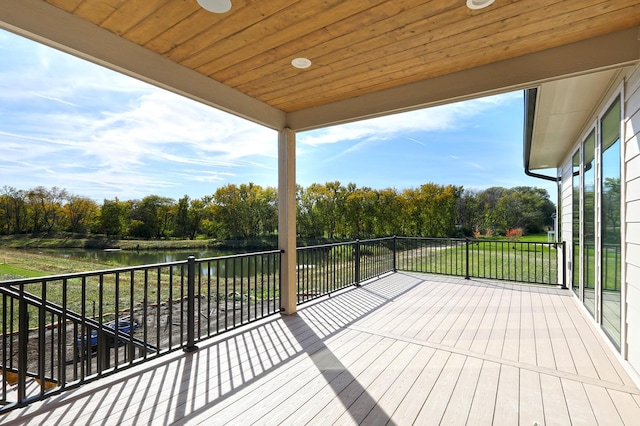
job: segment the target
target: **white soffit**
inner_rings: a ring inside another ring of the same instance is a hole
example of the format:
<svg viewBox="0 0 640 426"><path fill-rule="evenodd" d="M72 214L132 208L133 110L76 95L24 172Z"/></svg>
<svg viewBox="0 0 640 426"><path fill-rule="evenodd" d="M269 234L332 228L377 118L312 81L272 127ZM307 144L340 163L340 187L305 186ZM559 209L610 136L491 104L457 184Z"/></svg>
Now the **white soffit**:
<svg viewBox="0 0 640 426"><path fill-rule="evenodd" d="M538 89L533 131L529 161L529 166L532 170L558 167L572 146L579 140L589 121L594 119L593 115L597 106L619 70L614 69L545 83L541 84Z"/></svg>

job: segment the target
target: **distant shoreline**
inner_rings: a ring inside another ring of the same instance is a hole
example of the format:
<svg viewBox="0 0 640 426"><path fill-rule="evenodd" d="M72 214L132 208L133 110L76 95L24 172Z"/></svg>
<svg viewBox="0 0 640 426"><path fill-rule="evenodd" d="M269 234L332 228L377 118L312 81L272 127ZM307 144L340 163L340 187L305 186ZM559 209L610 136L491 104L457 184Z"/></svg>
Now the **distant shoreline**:
<svg viewBox="0 0 640 426"><path fill-rule="evenodd" d="M204 239L184 240L178 239L144 240L119 239L96 235L58 234L53 235L39 234L19 234L17 235L0 236L0 247L29 249L44 248L52 249L59 248L68 248L104 250L159 250L204 249L234 249L238 248L261 249L271 249L277 247L277 237L270 237L262 239L254 239L225 241L213 239Z"/></svg>

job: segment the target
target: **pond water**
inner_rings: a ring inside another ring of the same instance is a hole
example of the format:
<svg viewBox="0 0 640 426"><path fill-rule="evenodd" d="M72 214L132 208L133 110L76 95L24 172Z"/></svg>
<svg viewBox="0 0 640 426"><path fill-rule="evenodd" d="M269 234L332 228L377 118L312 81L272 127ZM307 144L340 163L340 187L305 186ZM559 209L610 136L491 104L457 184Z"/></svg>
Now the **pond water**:
<svg viewBox="0 0 640 426"><path fill-rule="evenodd" d="M132 250L98 250L76 249L38 249L37 251L43 253L68 258L70 257L90 259L107 262L112 261L122 265L133 266L171 262L185 260L192 255L198 258L207 258L247 252L246 250L238 251L227 251L202 249L194 250L142 250L138 251Z"/></svg>

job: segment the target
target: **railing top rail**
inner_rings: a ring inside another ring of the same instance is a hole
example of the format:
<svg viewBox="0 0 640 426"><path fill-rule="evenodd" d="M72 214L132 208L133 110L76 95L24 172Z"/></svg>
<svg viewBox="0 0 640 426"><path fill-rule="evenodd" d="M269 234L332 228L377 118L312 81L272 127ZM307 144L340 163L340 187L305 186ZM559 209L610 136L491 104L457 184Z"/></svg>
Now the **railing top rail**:
<svg viewBox="0 0 640 426"><path fill-rule="evenodd" d="M490 243L521 244L551 245L561 245L562 242L533 241L514 241L503 239L495 239L473 238L452 238L444 237L446 238L426 237L414 237L398 236L397 239L410 240L442 241L444 240L448 241L469 242L483 242Z"/></svg>
<svg viewBox="0 0 640 426"><path fill-rule="evenodd" d="M109 269L82 272L51 275L31 278L26 278L4 281L0 281L0 287L38 283L50 281L56 281L66 279L70 279L88 277L99 275L104 275L118 273L125 273L134 271L155 269L159 268L182 265L186 265L188 261L184 260L152 264L141 265Z"/></svg>
<svg viewBox="0 0 640 426"><path fill-rule="evenodd" d="M298 251L314 249L327 248L346 245L354 245L357 243L367 243L392 240L397 237L391 236L389 237L385 237L368 239L356 240L324 244L308 246L298 247L297 248Z"/></svg>
<svg viewBox="0 0 640 426"><path fill-rule="evenodd" d="M396 237L390 236L392 237L383 237L377 238L365 239L357 240L361 243L366 243L384 241L392 240Z"/></svg>
<svg viewBox="0 0 640 426"><path fill-rule="evenodd" d="M357 241L344 241L346 242L341 242L325 244L309 246L297 247L297 251L301 251L315 249L328 248L345 245L355 245Z"/></svg>
<svg viewBox="0 0 640 426"><path fill-rule="evenodd" d="M0 281L0 287L18 286L27 284L31 284L62 280L113 274L118 273L126 273L183 265L188 264L188 259L183 260L143 265L82 272L65 274L60 274L30 278L24 278L4 281ZM281 253L283 250L272 250L268 251L238 254L216 257L196 259L197 262L210 261L220 259L243 258L277 253Z"/></svg>
<svg viewBox="0 0 640 426"><path fill-rule="evenodd" d="M207 262L215 260L222 260L236 258L241 258L262 256L266 255L282 253L285 251L281 249L273 249L273 250L236 254L223 256L219 256L207 258L200 258L196 259L196 262Z"/></svg>
<svg viewBox="0 0 640 426"><path fill-rule="evenodd" d="M524 244L547 245L560 245L563 243L559 242L535 241L515 241L504 239L498 240L500 239L491 239L473 238L469 238L468 241L473 242L485 242L494 243L517 244Z"/></svg>
<svg viewBox="0 0 640 426"><path fill-rule="evenodd" d="M465 238L447 237L440 238L438 237L414 237L399 236L395 237L398 239L411 240L422 240L441 241L445 240L450 241L455 241L464 242L470 239Z"/></svg>

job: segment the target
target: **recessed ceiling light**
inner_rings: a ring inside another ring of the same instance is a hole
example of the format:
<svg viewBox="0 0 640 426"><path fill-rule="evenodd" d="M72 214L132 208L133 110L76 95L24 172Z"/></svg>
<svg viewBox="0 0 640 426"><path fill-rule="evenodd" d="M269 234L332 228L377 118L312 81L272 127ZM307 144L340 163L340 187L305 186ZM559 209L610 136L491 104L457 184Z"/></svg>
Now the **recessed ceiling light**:
<svg viewBox="0 0 640 426"><path fill-rule="evenodd" d="M301 69L305 69L310 67L312 63L309 59L301 57L292 60L291 63L294 67Z"/></svg>
<svg viewBox="0 0 640 426"><path fill-rule="evenodd" d="M204 9L210 12L217 13L225 13L229 11L232 7L231 0L197 0L198 4Z"/></svg>
<svg viewBox="0 0 640 426"><path fill-rule="evenodd" d="M481 9L486 7L492 4L496 0L467 0L466 5L467 3L467 7L473 10L477 9Z"/></svg>

